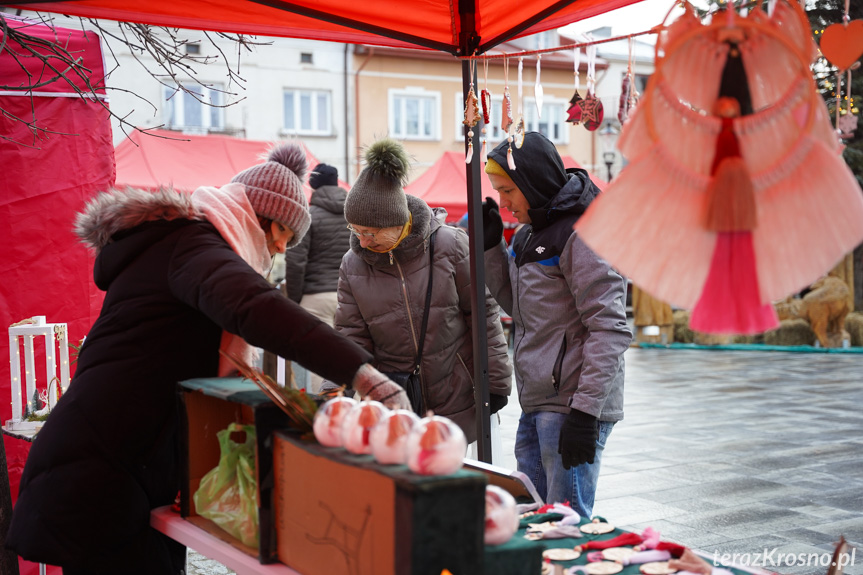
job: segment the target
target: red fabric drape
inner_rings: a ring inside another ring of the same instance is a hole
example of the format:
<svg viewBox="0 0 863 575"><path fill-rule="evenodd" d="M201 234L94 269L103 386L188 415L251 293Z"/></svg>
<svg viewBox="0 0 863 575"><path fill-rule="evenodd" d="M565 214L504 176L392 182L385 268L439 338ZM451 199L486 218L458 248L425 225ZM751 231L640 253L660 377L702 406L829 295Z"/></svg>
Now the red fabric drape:
<svg viewBox="0 0 863 575"><path fill-rule="evenodd" d="M0 326L5 332L10 324L37 315L46 316L47 323L67 323L69 342L76 343L85 335L98 314L103 296L92 283L92 258L72 233L74 215L94 193L113 186L115 173L111 128L107 111L96 102L50 94L71 91L67 83L55 82L39 89L45 96L30 97L24 94L0 95L0 109L34 123L48 131L34 135L26 125L5 115L0 115L0 235L5 240L0 256ZM27 31L63 43L69 51L84 59L84 66L91 70L94 78L102 78L102 60L98 37L73 30L51 30L44 26L29 25ZM13 502L17 497L20 477L29 449L29 442L4 436ZM4 359L0 364L0 416L4 422L11 417L10 363ZM0 54L0 77L21 82L20 70L6 51ZM45 386L44 360L36 357L37 385ZM0 357L9 358L9 338L4 336L0 340ZM37 573L37 565L21 561L21 574ZM12 26L22 24L9 19ZM40 70L31 68L38 75Z"/></svg>

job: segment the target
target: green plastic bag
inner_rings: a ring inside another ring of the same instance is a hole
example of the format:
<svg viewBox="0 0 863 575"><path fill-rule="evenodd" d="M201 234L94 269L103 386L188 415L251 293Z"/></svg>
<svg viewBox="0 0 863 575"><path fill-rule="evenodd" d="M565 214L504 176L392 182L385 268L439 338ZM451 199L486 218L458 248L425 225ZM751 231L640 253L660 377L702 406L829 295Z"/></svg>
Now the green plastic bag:
<svg viewBox="0 0 863 575"><path fill-rule="evenodd" d="M213 522L246 545L255 548L259 546L258 531L258 503L255 473L255 454L256 434L253 426L232 423L228 428L217 433L221 451L219 465L210 471L202 478L199 489L195 492L193 499L197 514ZM241 444L231 440L231 433L244 431L247 439Z"/></svg>

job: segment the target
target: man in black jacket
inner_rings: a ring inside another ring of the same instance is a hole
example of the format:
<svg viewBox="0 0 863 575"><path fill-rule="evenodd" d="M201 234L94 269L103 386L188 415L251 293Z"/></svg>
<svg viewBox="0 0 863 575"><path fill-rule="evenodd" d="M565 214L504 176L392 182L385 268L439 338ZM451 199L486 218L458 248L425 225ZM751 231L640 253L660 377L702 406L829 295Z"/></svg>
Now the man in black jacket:
<svg viewBox="0 0 863 575"><path fill-rule="evenodd" d="M344 208L347 192L338 185L338 170L331 165L320 163L309 176L309 185L314 190L310 202L311 225L308 233L296 247L285 254L285 284L287 296L332 328L337 304L337 288L341 261L350 246L350 232L345 225ZM310 372L305 387L312 392L318 392L322 379L316 374ZM295 375L306 372L296 369Z"/></svg>

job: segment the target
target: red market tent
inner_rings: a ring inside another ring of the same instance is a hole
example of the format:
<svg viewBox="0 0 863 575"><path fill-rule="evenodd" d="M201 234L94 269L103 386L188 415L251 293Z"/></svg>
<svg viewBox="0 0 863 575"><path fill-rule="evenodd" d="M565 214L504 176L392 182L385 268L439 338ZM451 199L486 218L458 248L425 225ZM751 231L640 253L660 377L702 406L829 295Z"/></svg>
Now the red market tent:
<svg viewBox="0 0 863 575"><path fill-rule="evenodd" d="M468 211L468 201L465 193L466 181L464 155L456 152L445 152L440 159L425 171L422 175L405 187L405 192L425 200L432 207L444 207L448 213L447 222L457 222ZM497 200L497 193L492 187L488 178L483 175L481 179L481 198L489 196ZM518 223L507 210L501 210L501 216L506 224L514 225ZM571 156L562 156L566 168L582 168ZM605 182L591 175L591 179L602 189L606 186Z"/></svg>
<svg viewBox="0 0 863 575"><path fill-rule="evenodd" d="M169 186L181 191L190 192L200 186L210 186L219 187L230 182L232 177L244 169L260 163L273 142L241 139L216 135L190 135L164 130L151 130L145 135L135 131L117 146L114 152L116 161L116 187L133 187L151 190ZM310 172L320 162L304 145ZM348 190L348 184L340 179L338 184ZM307 197L312 191L307 188Z"/></svg>
<svg viewBox="0 0 863 575"><path fill-rule="evenodd" d="M46 316L46 323L66 323L69 342L75 344L85 335L98 315L103 295L92 282L93 261L85 249L72 247L78 243L72 232L74 215L96 191L108 188L114 183L114 162L111 129L107 110L95 100L80 98L74 88L87 90L79 77L68 81L43 82L34 92L14 91L13 87L30 85L34 78L50 79L55 75L36 58L28 57L16 61L11 52L21 51L17 43L0 30L0 44L6 43L5 49L0 51L0 78L8 88L0 94L0 150L2 165L0 172L0 236L7 238L0 256L0 269L4 279L0 284L0 325L5 330L12 324L34 316ZM22 29L48 44L57 43L82 60L82 68L89 70L91 84L99 85L104 75L99 37L81 30L55 28L5 15L10 30ZM20 475L29 450L29 442L3 435L12 500L17 497ZM11 418L10 361L0 362L0 414L4 425ZM47 382L43 342L34 341L37 388L45 388ZM10 339L4 336L0 345L0 356L10 358ZM13 116L31 121L45 131L33 130ZM22 562L22 572L35 573L37 565ZM0 558L0 571L13 568ZM104 98L104 90L98 89L95 96ZM28 77L21 65L33 76Z"/></svg>

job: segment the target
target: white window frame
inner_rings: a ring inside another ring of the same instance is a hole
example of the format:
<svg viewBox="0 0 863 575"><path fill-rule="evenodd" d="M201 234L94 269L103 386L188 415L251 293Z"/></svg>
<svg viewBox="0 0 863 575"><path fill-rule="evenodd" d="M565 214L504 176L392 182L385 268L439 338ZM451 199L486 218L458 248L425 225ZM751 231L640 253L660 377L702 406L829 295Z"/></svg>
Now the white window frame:
<svg viewBox="0 0 863 575"><path fill-rule="evenodd" d="M331 136L333 128L332 96L332 91L296 88L284 88L282 96L282 105L283 117L281 134L286 135ZM309 97L311 111L309 115L311 120L311 126L307 128L302 128L302 107L298 105L300 98L305 95ZM289 93L294 95L293 118L293 128L287 127L288 113L286 99ZM319 99L323 95L325 99L326 114L324 126L317 125L319 114Z"/></svg>
<svg viewBox="0 0 863 575"><path fill-rule="evenodd" d="M403 89L388 89L388 123L390 136L403 140L428 141L437 141L441 139L441 94L437 91L429 91L422 88L415 88L410 87ZM419 102L422 109L428 109L431 113L429 133L421 134L408 134L406 128L407 118L404 108L408 99L415 99ZM397 106L401 107L400 114L402 121L397 123L397 117L396 110Z"/></svg>
<svg viewBox="0 0 863 575"><path fill-rule="evenodd" d="M163 115L163 122L167 128L196 129L208 130L212 129L219 130L224 129L224 111L222 107L224 100L223 85L219 83L211 83L204 86L194 82L183 83L185 89L201 93L200 101L175 86L163 86L163 98L164 104ZM202 121L200 125L188 124L185 117L185 105L188 101L200 106ZM211 103L215 104L215 106L208 105Z"/></svg>
<svg viewBox="0 0 863 575"><path fill-rule="evenodd" d="M552 97L546 95L543 100L543 122L551 119L551 106L562 106L560 113L553 119L561 125L561 137L556 139L546 134L552 142L558 145L564 145L569 144L569 127L566 121L566 111L569 104L568 100ZM507 136L500 130L502 95L492 95L492 103L491 124L487 129L486 135L488 146L493 147L502 141ZM524 104L526 131L537 131L538 120L536 116L536 110L535 97L524 97ZM462 141L464 137L464 104L461 93L456 93L456 141ZM474 142L481 142L483 123L481 119L474 128ZM511 93L514 121L517 121L518 109L516 98Z"/></svg>

